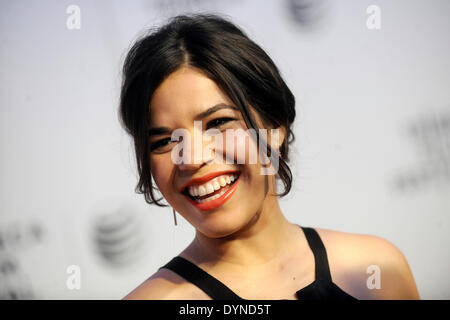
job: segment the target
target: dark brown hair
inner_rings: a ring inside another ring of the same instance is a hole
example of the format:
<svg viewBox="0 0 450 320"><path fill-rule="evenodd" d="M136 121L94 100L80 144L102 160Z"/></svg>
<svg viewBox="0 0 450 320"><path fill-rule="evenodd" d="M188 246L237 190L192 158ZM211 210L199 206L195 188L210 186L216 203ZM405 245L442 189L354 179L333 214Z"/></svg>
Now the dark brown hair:
<svg viewBox="0 0 450 320"><path fill-rule="evenodd" d="M240 110L248 128L252 128L258 133L259 129L250 113L249 104L255 109L265 124L275 127L283 126L286 130L286 137L281 146L278 175L284 185L284 191L278 196L284 196L290 191L292 183L292 172L287 164L289 145L295 138L291 127L295 117L295 98L282 78L278 69L274 63L261 47L248 38L246 34L230 21L214 14L194 14L176 16L160 28L152 29L134 43L127 55L124 62L119 114L121 124L134 141L139 181L135 189L136 193L144 194L146 202L150 204L154 203L160 206L167 206L160 203L162 197L156 200L154 192L158 190L153 184L151 174L148 130L149 126L149 104L154 91L169 75L181 67L188 65L199 69L219 86Z"/></svg>

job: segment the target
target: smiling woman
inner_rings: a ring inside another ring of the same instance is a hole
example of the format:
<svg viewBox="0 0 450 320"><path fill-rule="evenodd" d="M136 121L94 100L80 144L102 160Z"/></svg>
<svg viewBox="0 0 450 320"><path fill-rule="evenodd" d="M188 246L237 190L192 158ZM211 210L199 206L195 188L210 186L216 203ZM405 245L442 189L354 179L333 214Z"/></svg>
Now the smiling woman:
<svg viewBox="0 0 450 320"><path fill-rule="evenodd" d="M195 238L184 250L128 295L126 299L267 299L294 299L419 298L413 278L406 261L400 251L384 239L368 235L351 234L323 229L302 227L287 220L279 206L278 197L286 195L291 189L292 175L287 163L290 144L294 139L291 127L295 117L295 99L270 57L242 31L231 22L215 15L177 16L159 29L153 30L135 43L127 55L124 66L120 110L121 123L134 140L139 180L136 191L143 194L148 203L163 206L163 198L196 229ZM378 290L368 289L366 269L377 264L383 279L390 279ZM261 174L264 163L250 161L254 153L280 162L275 174ZM221 142L211 147L203 133L212 130ZM181 129L186 133L182 139L174 139L175 132ZM179 154L182 143L181 161L173 161L173 154ZM277 192L277 178L282 182L284 190ZM200 137L200 151L191 145L196 143L196 138ZM226 132L237 133L228 140ZM159 191L163 197L156 198L154 191ZM269 130L270 134L263 135L261 129ZM247 134L252 128L256 134ZM262 139L267 147L261 148Z"/></svg>

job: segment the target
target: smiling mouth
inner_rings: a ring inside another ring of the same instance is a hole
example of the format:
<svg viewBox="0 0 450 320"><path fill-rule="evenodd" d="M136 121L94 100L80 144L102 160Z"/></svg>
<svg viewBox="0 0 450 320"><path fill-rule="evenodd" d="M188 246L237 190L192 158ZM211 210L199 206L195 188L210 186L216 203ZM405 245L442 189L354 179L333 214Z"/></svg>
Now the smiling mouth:
<svg viewBox="0 0 450 320"><path fill-rule="evenodd" d="M191 203L200 204L207 203L220 198L226 193L230 190L240 177L240 172L235 172L237 173L224 174L216 177L203 184L199 184L191 185L185 188L182 193L191 200Z"/></svg>

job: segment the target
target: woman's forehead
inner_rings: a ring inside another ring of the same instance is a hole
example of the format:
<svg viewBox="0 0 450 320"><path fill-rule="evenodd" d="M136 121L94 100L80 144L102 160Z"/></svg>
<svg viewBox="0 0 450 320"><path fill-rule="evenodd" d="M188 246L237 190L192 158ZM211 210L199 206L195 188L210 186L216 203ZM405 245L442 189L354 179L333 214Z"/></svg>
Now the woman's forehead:
<svg viewBox="0 0 450 320"><path fill-rule="evenodd" d="M150 102L150 116L152 120L157 122L164 121L164 118L183 117L192 117L201 112L219 103L232 104L230 100L222 90L217 85L214 81L210 79L200 72L193 68L182 68L169 75L159 86L155 91Z"/></svg>

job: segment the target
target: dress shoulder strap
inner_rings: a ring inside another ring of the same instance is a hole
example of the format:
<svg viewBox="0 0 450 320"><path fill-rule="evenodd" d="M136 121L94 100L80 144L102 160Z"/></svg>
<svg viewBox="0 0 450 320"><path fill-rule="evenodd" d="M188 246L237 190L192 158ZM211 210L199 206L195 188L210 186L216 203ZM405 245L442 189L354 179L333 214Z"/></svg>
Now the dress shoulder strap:
<svg viewBox="0 0 450 320"><path fill-rule="evenodd" d="M316 280L320 279L325 281L332 282L331 274L330 272L326 250L324 245L317 231L313 228L300 226L302 229L305 235L309 245L313 253L315 261L315 274Z"/></svg>
<svg viewBox="0 0 450 320"><path fill-rule="evenodd" d="M239 296L217 279L190 261L180 256L177 256L159 269L166 268L171 270L198 287L207 294L214 300L243 300Z"/></svg>

